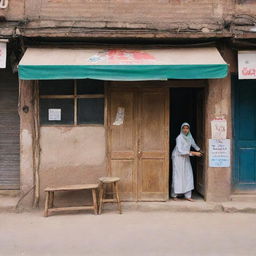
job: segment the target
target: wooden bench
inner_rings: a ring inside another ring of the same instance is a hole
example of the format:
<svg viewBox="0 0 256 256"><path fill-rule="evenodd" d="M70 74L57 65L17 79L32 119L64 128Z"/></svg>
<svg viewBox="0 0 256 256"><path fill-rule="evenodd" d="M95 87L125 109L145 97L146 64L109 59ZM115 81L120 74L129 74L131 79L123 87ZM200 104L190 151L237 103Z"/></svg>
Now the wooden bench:
<svg viewBox="0 0 256 256"><path fill-rule="evenodd" d="M97 191L99 185L97 184L79 184L77 185L71 185L56 187L47 187L45 190L46 193L45 206L44 216L47 217L50 213L54 212L69 211L91 210L94 210L94 212L97 216L98 209L97 208L97 202L96 189ZM93 205L84 206L64 207L54 207L54 192L63 191L77 191L80 190L91 190L92 192Z"/></svg>

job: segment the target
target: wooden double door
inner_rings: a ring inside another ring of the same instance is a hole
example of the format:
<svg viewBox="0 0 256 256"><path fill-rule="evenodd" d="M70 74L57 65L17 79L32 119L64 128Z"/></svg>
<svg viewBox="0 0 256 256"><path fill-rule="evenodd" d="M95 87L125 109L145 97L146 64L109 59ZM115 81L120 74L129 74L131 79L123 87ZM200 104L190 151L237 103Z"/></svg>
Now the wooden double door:
<svg viewBox="0 0 256 256"><path fill-rule="evenodd" d="M168 199L169 153L169 88L154 88L136 87L136 88L121 86L110 86L108 89L108 100L107 98L108 111L108 171L110 175L120 177L121 179L119 187L121 199L129 201L164 201ZM117 119L117 111L121 113ZM116 122L118 118L120 123Z"/></svg>

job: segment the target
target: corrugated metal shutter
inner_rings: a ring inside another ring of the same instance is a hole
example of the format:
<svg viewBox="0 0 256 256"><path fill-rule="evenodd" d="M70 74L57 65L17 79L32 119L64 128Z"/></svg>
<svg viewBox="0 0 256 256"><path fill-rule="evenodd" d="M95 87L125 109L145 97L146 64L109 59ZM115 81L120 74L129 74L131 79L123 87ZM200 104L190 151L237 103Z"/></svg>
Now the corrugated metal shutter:
<svg viewBox="0 0 256 256"><path fill-rule="evenodd" d="M19 189L20 185L20 175L19 168L20 170L19 133L19 118L17 109L18 99L18 80L16 76L6 70L0 70L0 189Z"/></svg>

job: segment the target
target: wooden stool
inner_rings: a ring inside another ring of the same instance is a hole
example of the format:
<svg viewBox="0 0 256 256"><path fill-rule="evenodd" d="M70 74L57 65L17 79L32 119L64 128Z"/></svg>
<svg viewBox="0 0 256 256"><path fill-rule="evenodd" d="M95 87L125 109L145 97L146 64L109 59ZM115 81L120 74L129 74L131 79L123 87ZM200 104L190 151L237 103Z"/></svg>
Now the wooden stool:
<svg viewBox="0 0 256 256"><path fill-rule="evenodd" d="M54 212L67 211L89 210L94 210L94 212L97 216L97 202L96 191L98 188L98 184L79 184L75 185L70 185L59 187L49 187L45 189L46 194L45 207L44 216L47 217L50 213ZM91 190L92 194L93 204L88 206L84 206L64 207L57 207L59 208L54 207L54 192L63 191L77 191L80 190Z"/></svg>
<svg viewBox="0 0 256 256"><path fill-rule="evenodd" d="M101 177L100 179L99 177L100 185L99 204L99 214L101 214L102 208L104 203L117 203L120 215L122 213L120 200L118 190L118 184L117 184L120 179L121 178L115 177ZM106 197L105 199L106 190L105 185L106 185L108 184L112 185L113 192L112 190L113 198L108 199Z"/></svg>

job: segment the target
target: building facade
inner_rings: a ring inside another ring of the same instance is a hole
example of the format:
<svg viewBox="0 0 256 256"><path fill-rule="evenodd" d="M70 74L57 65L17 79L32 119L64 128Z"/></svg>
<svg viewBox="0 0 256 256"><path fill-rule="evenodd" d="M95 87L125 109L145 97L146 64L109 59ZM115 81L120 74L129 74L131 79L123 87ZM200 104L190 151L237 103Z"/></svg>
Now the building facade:
<svg viewBox="0 0 256 256"><path fill-rule="evenodd" d="M23 206L37 205L43 202L45 186L96 182L100 176L115 175L121 178L120 188L122 199L132 201L168 201L172 174L171 165L171 154L180 125L184 121L191 122L193 135L205 153L203 158L193 162L195 185L195 191L208 201L226 201L254 194L256 187L254 108L255 85L253 64L256 32L255 21L256 10L254 1L208 1L185 1L181 0L165 1L53 1L11 0L5 8L0 8L0 37L3 45L7 45L7 66L1 69L1 109L7 109L0 112L2 122L0 134L1 155L0 170L0 190L19 190ZM78 73L81 59L73 51L85 50L78 55L92 61L105 61L107 53L112 65L104 68L104 74L97 71L95 63ZM209 64L218 68L226 63L230 66L225 74L216 75L216 69L209 71ZM253 63L239 71L238 55L244 56L245 50L249 55L243 64ZM142 69L142 60L153 66L151 71ZM153 61L155 48L160 52L159 63ZM241 72L251 74L250 79L238 77ZM223 153L214 151L221 141ZM120 62L127 67L123 70L118 66ZM221 63L213 61L215 54ZM199 51L206 51L202 58ZM175 70L176 63L183 63ZM18 111L13 110L16 101ZM186 65L190 65L188 70L183 69ZM20 130L17 115L19 111ZM59 199L66 200L66 194ZM19 76L16 67L19 63ZM75 193L69 197L78 197Z"/></svg>

